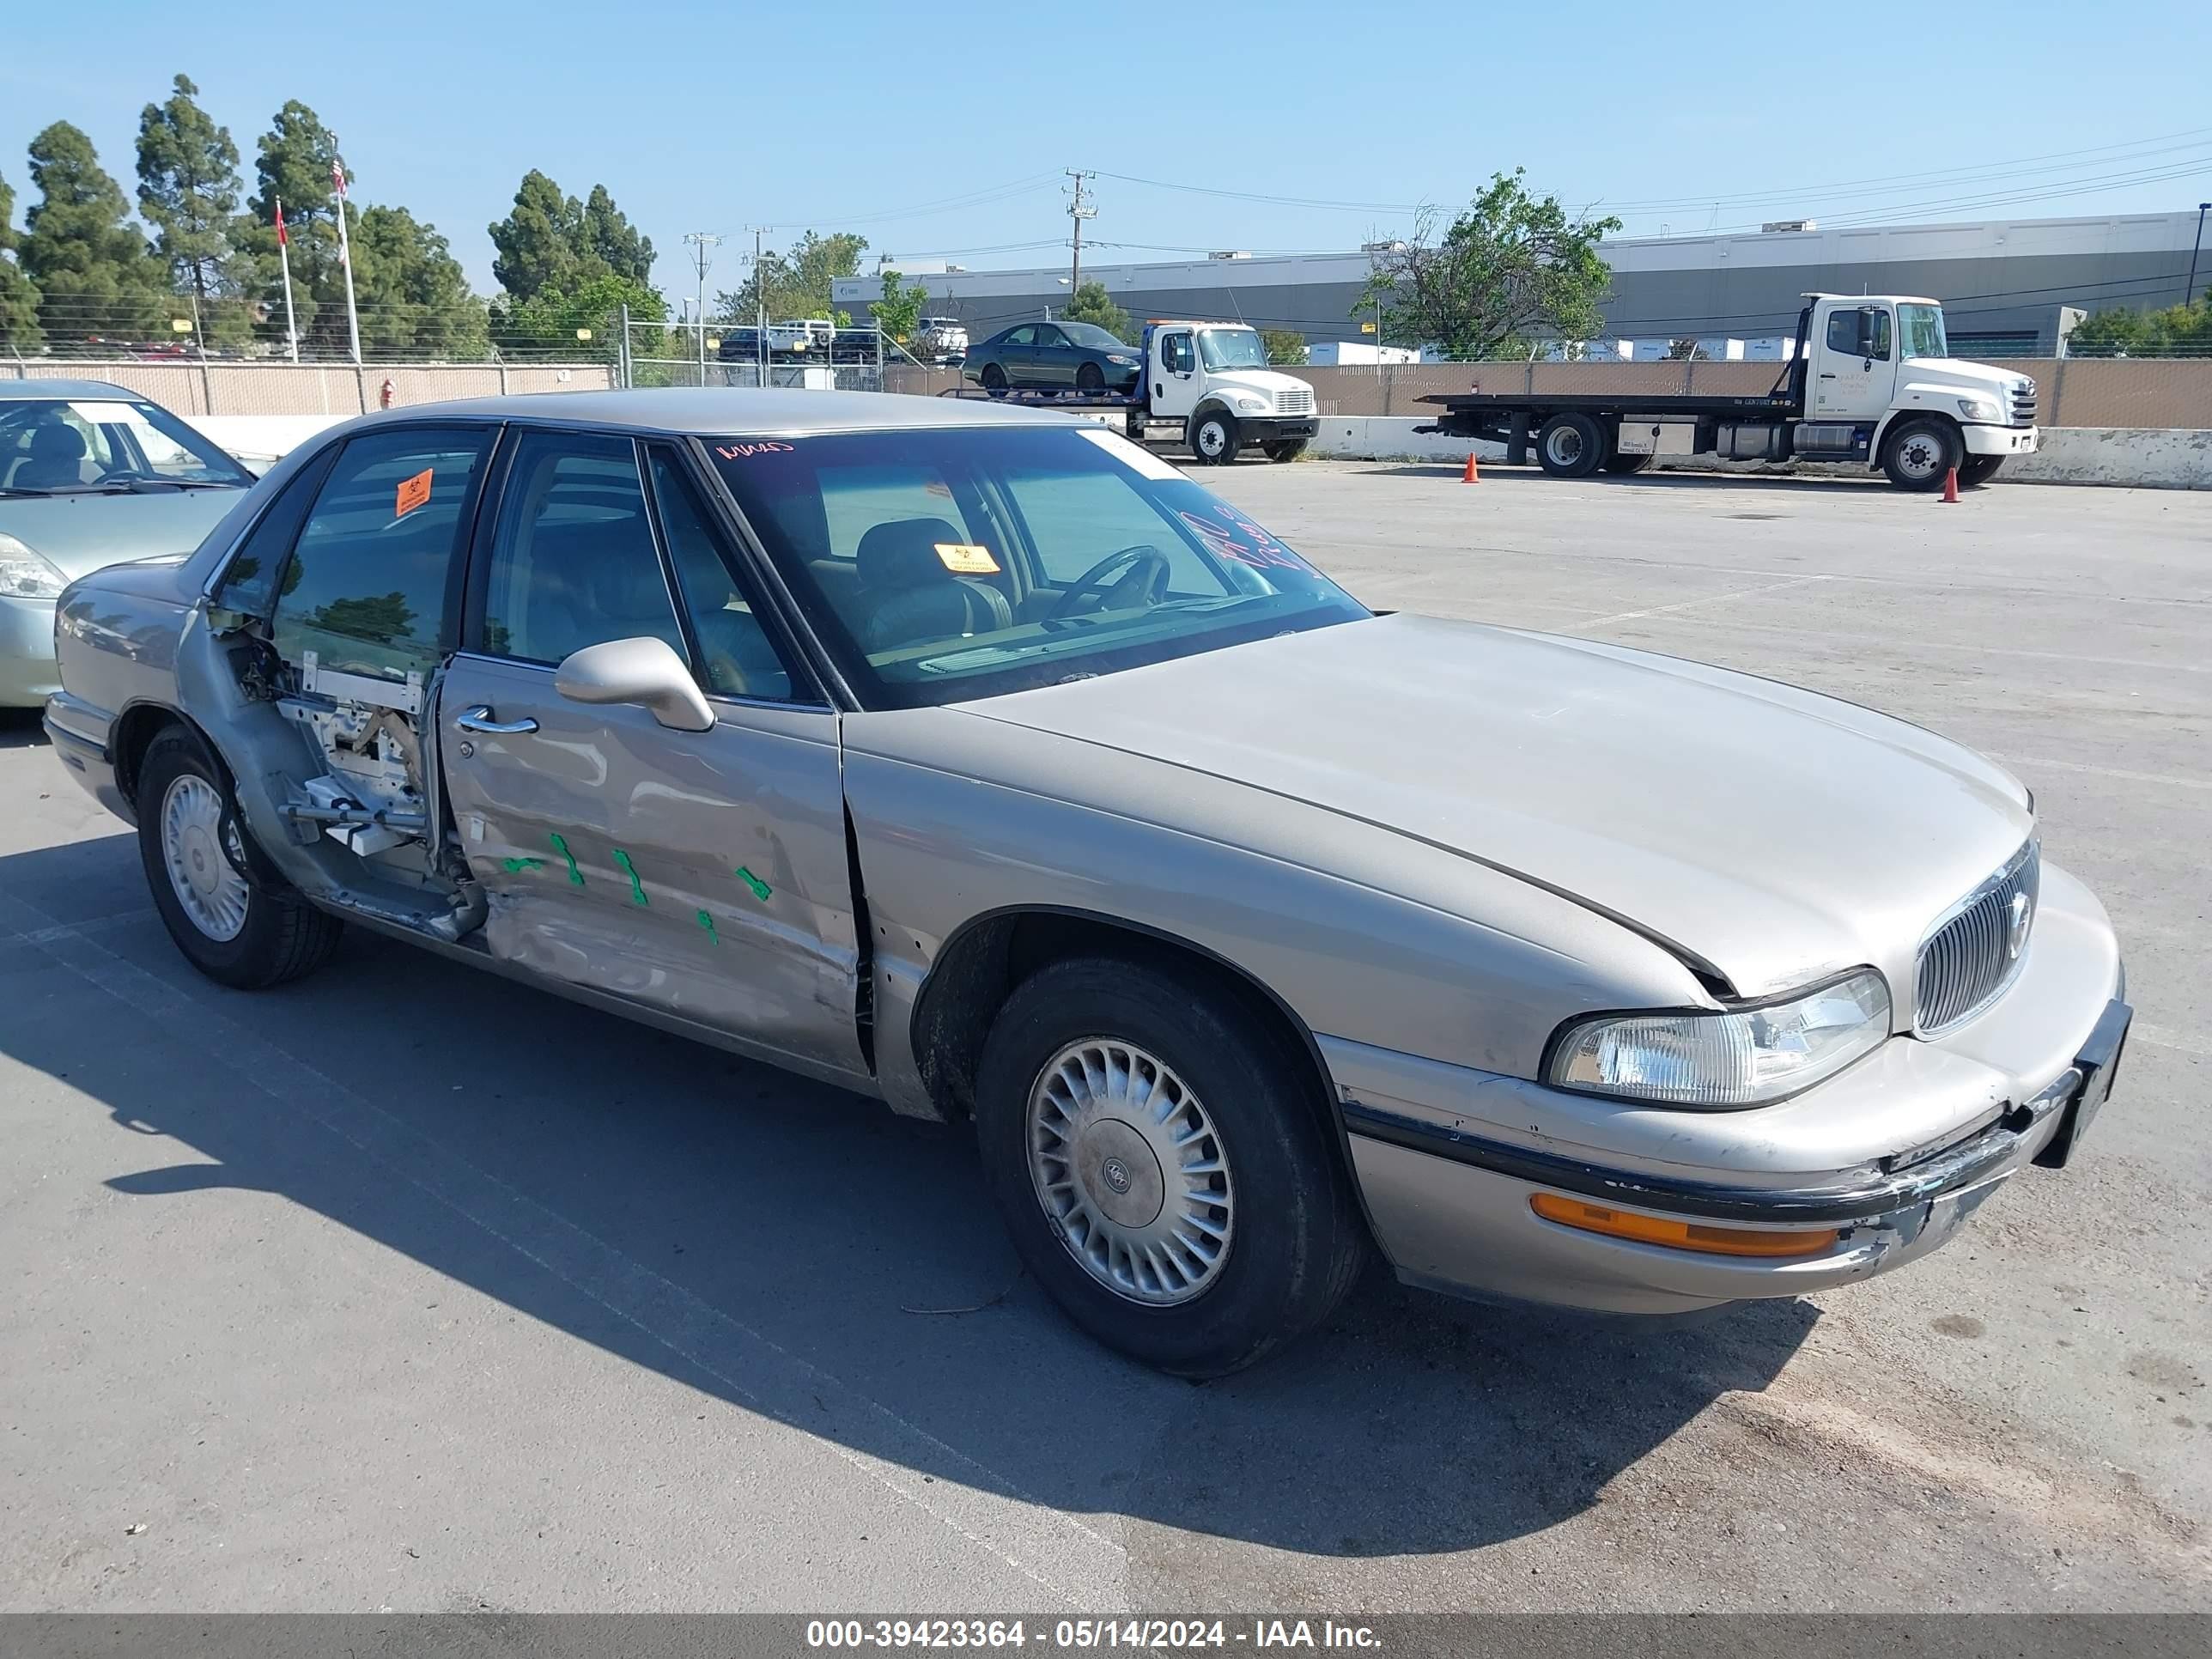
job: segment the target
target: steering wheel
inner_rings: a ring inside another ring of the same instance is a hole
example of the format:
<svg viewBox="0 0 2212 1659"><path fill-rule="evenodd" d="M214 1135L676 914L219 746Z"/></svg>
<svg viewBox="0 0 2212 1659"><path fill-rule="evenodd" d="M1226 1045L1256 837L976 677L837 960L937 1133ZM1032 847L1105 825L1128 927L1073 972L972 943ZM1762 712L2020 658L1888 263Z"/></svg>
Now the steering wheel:
<svg viewBox="0 0 2212 1659"><path fill-rule="evenodd" d="M1076 613L1080 600L1096 590L1099 601L1092 609L1109 609L1109 602L1129 591L1127 597L1152 599L1164 592L1171 568L1166 556L1151 544L1139 544L1121 549L1097 562L1060 596L1043 620L1059 621ZM1124 564L1132 566L1127 574L1109 586L1104 578Z"/></svg>

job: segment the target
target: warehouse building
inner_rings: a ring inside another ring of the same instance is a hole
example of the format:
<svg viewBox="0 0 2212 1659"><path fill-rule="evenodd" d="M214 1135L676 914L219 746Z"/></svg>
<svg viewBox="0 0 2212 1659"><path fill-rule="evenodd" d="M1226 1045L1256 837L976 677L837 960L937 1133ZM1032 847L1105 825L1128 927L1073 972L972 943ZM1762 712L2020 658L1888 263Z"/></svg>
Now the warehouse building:
<svg viewBox="0 0 2212 1659"><path fill-rule="evenodd" d="M1613 240L1604 247L1615 275L1606 322L1613 339L1639 343L1677 339L1768 341L1790 335L1804 292L1890 292L1933 296L1946 304L1953 348L1964 356L2054 356L2074 316L2121 306L2154 309L2183 301L2199 217L2194 209L2182 212L1926 225L1832 226L1798 221L1754 233ZM1207 258L1160 264L1084 264L1082 279L1099 281L1132 317L1218 317L1304 333L1312 342L1360 340L1369 257L1363 252L1258 257L1227 251ZM1070 290L1066 267L974 272L916 264L910 279L927 284L937 311L963 319L976 340L1014 321L1043 316L1066 304ZM838 280L835 302L860 319L882 289L879 275Z"/></svg>

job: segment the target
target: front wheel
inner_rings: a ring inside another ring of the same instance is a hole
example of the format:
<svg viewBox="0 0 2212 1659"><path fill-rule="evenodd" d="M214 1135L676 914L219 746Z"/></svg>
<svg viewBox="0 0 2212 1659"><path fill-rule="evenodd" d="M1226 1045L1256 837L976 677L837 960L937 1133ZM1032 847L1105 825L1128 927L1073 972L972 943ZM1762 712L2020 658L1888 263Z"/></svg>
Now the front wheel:
<svg viewBox="0 0 2212 1659"><path fill-rule="evenodd" d="M1972 486L1986 483L1996 477L2008 458L2001 454L1984 455L1968 454L1960 464L1960 482L1962 486Z"/></svg>
<svg viewBox="0 0 2212 1659"><path fill-rule="evenodd" d="M1229 464L1234 460L1239 447L1236 420L1224 410L1210 410L1195 416L1190 426L1188 444L1196 459L1202 465L1217 465Z"/></svg>
<svg viewBox="0 0 2212 1659"><path fill-rule="evenodd" d="M1295 461L1306 451L1308 445L1306 440L1282 440L1267 443L1262 447L1270 462L1285 463Z"/></svg>
<svg viewBox="0 0 2212 1659"><path fill-rule="evenodd" d="M1171 1373L1201 1378L1239 1370L1319 1323L1341 1299L1365 1258L1364 1229L1324 1127L1316 1084L1282 1041L1219 988L1199 977L1103 957L1052 963L1021 983L999 1014L986 1044L975 1087L975 1121L987 1176L1026 1267L1071 1319L1100 1342Z"/></svg>
<svg viewBox="0 0 2212 1659"><path fill-rule="evenodd" d="M173 726L154 739L142 764L137 805L142 860L157 910L180 952L204 975L235 988L258 989L304 975L327 960L338 943L343 924L283 887L275 876L249 877L248 852L228 801L227 788L202 748Z"/></svg>
<svg viewBox="0 0 2212 1659"><path fill-rule="evenodd" d="M1942 488L1948 471L1961 465L1965 453L1958 430L1945 422L1923 417L1901 422L1887 437L1882 453L1881 466L1893 485L1903 490L1924 493Z"/></svg>
<svg viewBox="0 0 2212 1659"><path fill-rule="evenodd" d="M985 366L981 374L981 384L988 395L994 398L1003 398L1009 389L1009 383L1004 370L1000 365L994 363Z"/></svg>
<svg viewBox="0 0 2212 1659"><path fill-rule="evenodd" d="M1595 472L1607 458L1607 449L1605 435L1597 421L1582 413L1564 413L1553 416L1544 423L1537 436L1538 460L1542 470L1552 477L1584 478Z"/></svg>

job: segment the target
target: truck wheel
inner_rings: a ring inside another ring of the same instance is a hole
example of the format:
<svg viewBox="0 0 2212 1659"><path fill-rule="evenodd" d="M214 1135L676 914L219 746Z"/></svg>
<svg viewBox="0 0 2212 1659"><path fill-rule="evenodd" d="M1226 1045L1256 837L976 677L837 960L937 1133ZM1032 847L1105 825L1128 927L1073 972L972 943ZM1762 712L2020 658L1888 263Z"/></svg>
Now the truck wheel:
<svg viewBox="0 0 2212 1659"><path fill-rule="evenodd" d="M1195 459L1202 465L1220 465L1233 462L1240 447L1236 421L1224 410L1212 408L1195 416L1190 426L1188 441Z"/></svg>
<svg viewBox="0 0 2212 1659"><path fill-rule="evenodd" d="M1883 447L1881 466L1893 486L1905 490L1923 493L1941 489L1951 467L1960 465L1964 457L1963 445L1955 428L1943 422L1923 417L1902 422L1888 434Z"/></svg>
<svg viewBox="0 0 2212 1659"><path fill-rule="evenodd" d="M1021 983L999 1013L986 1043L975 1085L975 1122L985 1173L1027 1268L1073 1322L1103 1344L1178 1376L1213 1377L1246 1366L1322 1321L1350 1287L1366 1255L1364 1230L1299 1059L1220 988L1200 977L1102 957L1052 963Z"/></svg>
<svg viewBox="0 0 2212 1659"><path fill-rule="evenodd" d="M1000 364L987 364L981 373L981 383L988 395L994 398L1005 397L1009 388L1007 378Z"/></svg>
<svg viewBox="0 0 2212 1659"><path fill-rule="evenodd" d="M1616 453L1607 458L1603 465L1603 470L1609 474L1620 475L1631 475L1643 471L1650 465L1655 457L1649 454L1626 454Z"/></svg>
<svg viewBox="0 0 2212 1659"><path fill-rule="evenodd" d="M1091 363L1079 365L1075 381L1077 391L1087 396L1095 396L1103 393L1105 383L1103 373L1097 365Z"/></svg>
<svg viewBox="0 0 2212 1659"><path fill-rule="evenodd" d="M1606 459L1607 447L1602 431L1595 418L1580 413L1562 413L1547 419L1538 434L1537 445L1539 464L1543 471L1554 477L1575 478L1587 477L1597 471Z"/></svg>
<svg viewBox="0 0 2212 1659"><path fill-rule="evenodd" d="M307 904L294 892L270 885L267 876L248 878L248 854L228 808L227 788L197 743L173 726L154 739L143 761L137 805L142 860L155 907L173 941L193 967L219 982L241 990L262 988L306 975L328 960L343 932L340 921Z"/></svg>
<svg viewBox="0 0 2212 1659"><path fill-rule="evenodd" d="M1969 454L1960 463L1960 482L1962 486L1972 486L1986 483L1996 476L2008 457L2002 455L1979 455Z"/></svg>
<svg viewBox="0 0 2212 1659"><path fill-rule="evenodd" d="M1305 452L1308 445L1304 439L1276 441L1262 446L1264 452L1271 462L1284 463L1294 461Z"/></svg>

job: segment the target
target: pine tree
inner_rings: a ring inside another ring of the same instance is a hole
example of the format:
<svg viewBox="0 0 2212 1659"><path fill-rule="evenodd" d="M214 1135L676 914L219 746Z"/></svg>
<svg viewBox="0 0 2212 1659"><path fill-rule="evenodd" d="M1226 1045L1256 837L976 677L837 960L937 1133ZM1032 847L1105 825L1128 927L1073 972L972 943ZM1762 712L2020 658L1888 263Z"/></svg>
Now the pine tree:
<svg viewBox="0 0 2212 1659"><path fill-rule="evenodd" d="M39 350L45 342L38 315L40 291L11 256L19 239L13 224L14 190L0 174L0 349L18 356Z"/></svg>
<svg viewBox="0 0 2212 1659"><path fill-rule="evenodd" d="M155 230L155 246L178 291L193 297L203 331L210 340L234 341L246 337L251 323L243 306L219 304L249 292L254 284L253 261L232 246L231 234L241 191L238 152L228 130L216 125L196 102L198 89L187 76L174 76L173 95L165 104L148 104L142 113L137 146L137 198L143 217Z"/></svg>
<svg viewBox="0 0 2212 1659"><path fill-rule="evenodd" d="M54 123L35 136L29 145L30 177L42 198L29 209L18 255L23 270L40 289L39 319L50 342L75 348L166 337L170 307L164 269L129 216L129 204L116 180L100 167L89 137L68 123Z"/></svg>

